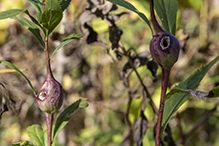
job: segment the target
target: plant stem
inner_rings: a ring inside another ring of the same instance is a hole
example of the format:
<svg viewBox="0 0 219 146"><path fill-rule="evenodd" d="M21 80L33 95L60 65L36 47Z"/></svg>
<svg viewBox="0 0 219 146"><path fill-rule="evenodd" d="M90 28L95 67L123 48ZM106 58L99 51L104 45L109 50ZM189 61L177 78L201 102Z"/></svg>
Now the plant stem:
<svg viewBox="0 0 219 146"><path fill-rule="evenodd" d="M45 50L46 54L47 68L47 78L53 78L53 75L51 70L50 59L48 49L48 38L45 42Z"/></svg>
<svg viewBox="0 0 219 146"><path fill-rule="evenodd" d="M52 128L53 114L51 114L45 113L46 117L47 127L47 138L48 146L51 146L52 142L51 140L52 132Z"/></svg>
<svg viewBox="0 0 219 146"><path fill-rule="evenodd" d="M47 138L48 146L51 146L52 143L51 138L52 130L53 114L44 113L46 114L47 130ZM50 60L48 48L48 39L49 38L45 39L45 47L46 59L47 75L47 79L49 78L53 78L53 75L51 69Z"/></svg>
<svg viewBox="0 0 219 146"><path fill-rule="evenodd" d="M154 1L152 0L150 0L150 6L151 20L153 25L156 32L157 33L161 31L163 31L163 30L157 21L155 16L154 9Z"/></svg>
<svg viewBox="0 0 219 146"><path fill-rule="evenodd" d="M162 85L161 93L161 97L159 110L157 123L156 132L156 146L160 146L161 134L161 130L162 120L164 105L165 99L166 89L167 91L169 77L170 71L169 69L162 68L162 78L161 87Z"/></svg>

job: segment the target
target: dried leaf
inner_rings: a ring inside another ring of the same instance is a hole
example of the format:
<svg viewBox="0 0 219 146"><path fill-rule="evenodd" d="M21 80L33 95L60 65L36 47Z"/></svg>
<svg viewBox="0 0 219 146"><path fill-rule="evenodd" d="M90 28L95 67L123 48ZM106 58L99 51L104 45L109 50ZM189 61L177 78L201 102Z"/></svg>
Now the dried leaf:
<svg viewBox="0 0 219 146"><path fill-rule="evenodd" d="M201 100L202 100L206 99L204 98L209 94L204 92L199 91L189 90L189 92L192 96L197 98Z"/></svg>
<svg viewBox="0 0 219 146"><path fill-rule="evenodd" d="M91 26L86 23L88 22L96 18L97 18L96 15L93 14L89 11L87 10L83 12L80 16L78 20L79 25L80 29L84 35L84 37L85 37L88 44L90 44L98 41L100 39L98 39L99 37L97 33L95 32Z"/></svg>
<svg viewBox="0 0 219 146"><path fill-rule="evenodd" d="M134 140L137 145L138 146L142 146L143 144L143 138L148 128L147 126L147 122L148 122L144 114L144 112L142 109L141 114L139 118L136 123L137 130L136 131L134 135Z"/></svg>
<svg viewBox="0 0 219 146"><path fill-rule="evenodd" d="M109 12L117 9L117 6L114 4L105 0L100 1L98 0L88 0L89 5L87 9L88 10L89 10L98 17L101 17L103 19Z"/></svg>
<svg viewBox="0 0 219 146"><path fill-rule="evenodd" d="M2 99L2 106L0 112L0 121L1 123L1 118L3 113L9 110L8 107L7 103L10 103L10 105L12 108L16 108L16 102L10 98L6 89L4 85L5 84L0 83L0 92Z"/></svg>
<svg viewBox="0 0 219 146"><path fill-rule="evenodd" d="M118 48L119 45L118 44L120 40L122 33L122 32L114 23L113 25L109 27L109 39L112 45L112 46L113 51L114 49Z"/></svg>
<svg viewBox="0 0 219 146"><path fill-rule="evenodd" d="M158 67L158 64L153 60L152 60L148 62L147 67L150 71L152 74L154 78L155 76L154 83L157 79L157 76L156 75Z"/></svg>

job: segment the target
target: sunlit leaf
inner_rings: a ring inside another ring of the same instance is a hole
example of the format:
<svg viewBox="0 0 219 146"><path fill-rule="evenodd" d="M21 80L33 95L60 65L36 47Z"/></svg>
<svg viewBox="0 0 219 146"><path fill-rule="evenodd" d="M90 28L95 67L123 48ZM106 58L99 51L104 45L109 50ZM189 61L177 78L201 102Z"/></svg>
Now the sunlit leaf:
<svg viewBox="0 0 219 146"><path fill-rule="evenodd" d="M171 118L181 105L186 102L189 98L188 93L177 93L175 94L174 94L165 101L163 116L162 121L162 130L164 130L167 124ZM198 70L192 75L187 79L172 89L167 95L174 91L171 91L177 89L175 88L182 89L186 89L195 90L198 86L201 81L210 68L219 60L219 56L216 57L216 58L207 65L202 67Z"/></svg>
<svg viewBox="0 0 219 146"><path fill-rule="evenodd" d="M13 69L2 69L1 71L0 69L0 73L4 73L17 72ZM19 71L22 71L20 72L26 71L24 69Z"/></svg>
<svg viewBox="0 0 219 146"><path fill-rule="evenodd" d="M83 35L79 34L72 34L70 35L63 40L56 48L50 57L51 59L53 55L61 48L65 45L74 40L75 39L81 38Z"/></svg>
<svg viewBox="0 0 219 146"><path fill-rule="evenodd" d="M21 141L23 142L19 142L11 144L13 146L35 146L31 144L27 141Z"/></svg>
<svg viewBox="0 0 219 146"><path fill-rule="evenodd" d="M155 0L154 3L155 9L162 23L163 28L168 32L174 34L175 36L176 28L176 20L178 4L178 0Z"/></svg>
<svg viewBox="0 0 219 146"><path fill-rule="evenodd" d="M72 113L77 109L80 108L84 108L88 106L88 103L84 102L86 103L83 102L86 101L86 98L82 98L84 99L80 99L72 104L68 107L61 113L57 119L55 126L55 128L53 134L53 139L57 139L56 138L59 132L63 129L70 119L71 118L70 115Z"/></svg>
<svg viewBox="0 0 219 146"><path fill-rule="evenodd" d="M10 9L12 10L8 10L6 11L0 12L0 20L14 17L22 13L23 12L25 11L21 9Z"/></svg>
<svg viewBox="0 0 219 146"><path fill-rule="evenodd" d="M45 29L45 36L47 39L49 35L60 22L62 20L63 14L61 7L58 0L47 0L46 3L45 10L43 11L42 18L42 24Z"/></svg>
<svg viewBox="0 0 219 146"><path fill-rule="evenodd" d="M0 60L0 63L2 63L7 66L13 69L22 76L24 77L24 78L27 82L31 88L35 95L36 95L36 92L35 92L33 87L31 83L28 79L19 69L9 62L8 61Z"/></svg>
<svg viewBox="0 0 219 146"><path fill-rule="evenodd" d="M30 21L23 17L17 18L19 17L16 17L12 18L20 22L21 24L22 25L33 33L36 38L37 38L42 46L45 47L45 44L41 36L39 28Z"/></svg>
<svg viewBox="0 0 219 146"><path fill-rule="evenodd" d="M152 29L149 21L147 18L142 12L138 11L138 9L136 9L133 5L128 2L124 0L107 0L117 5L121 6L134 12L140 16L140 18L141 18L146 22L149 27L152 33Z"/></svg>
<svg viewBox="0 0 219 146"><path fill-rule="evenodd" d="M27 133L31 140L34 144L34 145L38 146L42 146L46 145L44 143L44 132L41 126L37 125L31 125L33 126L29 126L27 129Z"/></svg>

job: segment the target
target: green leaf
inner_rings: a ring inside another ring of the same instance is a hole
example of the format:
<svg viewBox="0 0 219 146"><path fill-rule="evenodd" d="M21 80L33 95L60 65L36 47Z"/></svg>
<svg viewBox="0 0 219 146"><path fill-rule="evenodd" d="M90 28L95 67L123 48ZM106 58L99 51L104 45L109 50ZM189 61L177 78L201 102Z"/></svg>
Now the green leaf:
<svg viewBox="0 0 219 146"><path fill-rule="evenodd" d="M124 0L107 0L117 5L121 6L134 12L140 16L147 24L149 27L151 31L152 32L153 32L149 21L145 15L141 12L138 11L133 5L128 2Z"/></svg>
<svg viewBox="0 0 219 146"><path fill-rule="evenodd" d="M71 1L72 0L62 0L60 4L62 9L63 12L69 5Z"/></svg>
<svg viewBox="0 0 219 146"><path fill-rule="evenodd" d="M11 144L13 146L35 146L33 145L28 143L30 142L26 141L21 141L23 142L19 142Z"/></svg>
<svg viewBox="0 0 219 146"><path fill-rule="evenodd" d="M215 88L211 90L207 96L208 97L210 98L219 97L219 86L215 87Z"/></svg>
<svg viewBox="0 0 219 146"><path fill-rule="evenodd" d="M37 12L38 13L42 13L43 9L42 11L42 2L35 0L27 0L35 9Z"/></svg>
<svg viewBox="0 0 219 146"><path fill-rule="evenodd" d="M45 29L44 31L46 39L47 39L49 35L60 22L62 20L63 14L61 7L58 0L47 0L46 3L45 9L42 15L42 24Z"/></svg>
<svg viewBox="0 0 219 146"><path fill-rule="evenodd" d="M38 146L42 146L46 145L44 143L44 132L42 128L40 127L42 126L36 125L31 125L33 126L29 126L27 129L27 133L31 140L34 144L34 145Z"/></svg>
<svg viewBox="0 0 219 146"><path fill-rule="evenodd" d="M12 10L8 10L6 11L0 12L0 20L14 17L22 13L23 12L25 11L21 9L10 9Z"/></svg>
<svg viewBox="0 0 219 146"><path fill-rule="evenodd" d="M20 22L21 24L22 25L33 33L34 35L39 41L42 46L45 47L45 44L40 34L40 32L39 28L30 21L23 17L17 18L19 17L16 17L12 18Z"/></svg>
<svg viewBox="0 0 219 146"><path fill-rule="evenodd" d="M51 59L53 55L61 48L68 43L74 40L75 39L81 38L83 35L79 34L72 34L68 36L56 47L56 48L50 57Z"/></svg>
<svg viewBox="0 0 219 146"><path fill-rule="evenodd" d="M36 95L36 92L35 92L33 87L31 83L28 79L19 69L9 62L8 61L0 60L0 63L2 63L7 66L13 69L22 76L24 77L24 78L27 82L31 88L35 95Z"/></svg>
<svg viewBox="0 0 219 146"><path fill-rule="evenodd" d="M173 34L174 35L175 35L176 29L176 20L178 4L178 0L155 0L154 3L155 9L162 23L163 28L168 32Z"/></svg>
<svg viewBox="0 0 219 146"><path fill-rule="evenodd" d="M88 106L88 103L82 103L87 100L85 99L87 98L83 98L81 99L80 99L72 104L68 107L61 113L57 119L55 126L55 128L53 132L53 140L55 140L58 134L65 126L69 121L71 117L70 118L70 114L74 112L76 109L80 108L84 108Z"/></svg>
<svg viewBox="0 0 219 146"><path fill-rule="evenodd" d="M40 27L42 30L42 27L38 21L31 15L30 15L28 10L25 10L24 13L25 13L29 16L33 23Z"/></svg>
<svg viewBox="0 0 219 146"><path fill-rule="evenodd" d="M37 12L37 19L41 24L41 18L43 10L42 9L42 0L27 0L35 9Z"/></svg>
<svg viewBox="0 0 219 146"><path fill-rule="evenodd" d="M48 129L44 130L43 134L44 140L44 142L45 146L48 146L48 141L47 130ZM54 127L53 125L52 127ZM53 129L52 128L52 130L53 130Z"/></svg>
<svg viewBox="0 0 219 146"><path fill-rule="evenodd" d="M165 129L167 124L171 118L181 105L186 102L189 98L188 93L174 93L170 98L166 99L164 106L164 109L162 121L162 130L164 130ZM167 94L167 96L173 92L172 90L181 89L186 89L195 90L198 86L201 81L210 68L219 60L219 56L218 56L212 61L208 64L209 65L204 66L198 70L192 75L187 79L175 87Z"/></svg>

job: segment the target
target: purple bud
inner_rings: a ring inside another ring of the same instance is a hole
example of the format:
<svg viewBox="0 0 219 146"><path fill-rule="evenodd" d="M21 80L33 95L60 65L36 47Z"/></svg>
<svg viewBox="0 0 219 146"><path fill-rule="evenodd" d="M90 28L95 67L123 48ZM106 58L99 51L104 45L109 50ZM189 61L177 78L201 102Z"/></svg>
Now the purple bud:
<svg viewBox="0 0 219 146"><path fill-rule="evenodd" d="M46 79L41 86L38 92L36 100L39 107L43 112L50 114L52 114L58 111L62 105L63 101L63 91L62 86L58 81L57 82L53 76L50 65L50 60L48 56L48 51L47 53L47 77Z"/></svg>
<svg viewBox="0 0 219 146"><path fill-rule="evenodd" d="M151 17L154 28L156 32L156 35L153 36L153 38L150 43L150 51L152 56L157 63L163 68L170 70L171 68L175 63L178 59L179 53L179 48L180 48L178 40L175 37L175 36L169 33L164 31L160 26L157 21L154 12L154 7L153 0L150 0L150 7Z"/></svg>
<svg viewBox="0 0 219 146"><path fill-rule="evenodd" d="M151 41L150 46L150 51L152 56L157 63L163 68L167 69L171 69L171 68L175 63L178 59L179 53L179 43L177 39L173 35L169 33L164 31L160 31L155 35Z"/></svg>
<svg viewBox="0 0 219 146"><path fill-rule="evenodd" d="M39 92L38 90L37 99L37 103L40 109L44 112L49 113L47 114L52 114L58 111L62 105L63 99L63 93L61 84L53 78L47 78L41 86Z"/></svg>

